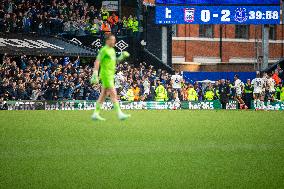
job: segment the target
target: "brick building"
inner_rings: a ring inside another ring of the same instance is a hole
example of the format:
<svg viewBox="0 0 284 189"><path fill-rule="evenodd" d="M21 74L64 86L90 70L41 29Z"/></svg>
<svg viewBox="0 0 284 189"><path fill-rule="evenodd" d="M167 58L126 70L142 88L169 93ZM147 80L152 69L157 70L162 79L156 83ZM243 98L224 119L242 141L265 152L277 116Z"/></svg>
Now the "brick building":
<svg viewBox="0 0 284 189"><path fill-rule="evenodd" d="M262 58L262 25L173 25L172 50L173 68L180 71L252 71L260 69ZM269 36L269 63L273 63L275 62L284 56L284 27L283 23L284 17L282 13L281 15L282 20L281 25L270 25ZM149 3L154 4L155 0L144 0L144 3ZM282 0L282 7L284 7L284 0Z"/></svg>
<svg viewBox="0 0 284 189"><path fill-rule="evenodd" d="M177 25L173 27L173 48L172 46L173 54L173 64L175 69L186 71L252 71L259 68L262 55L262 27L259 25ZM270 48L269 53L269 62L272 63L278 60L282 57L284 57L284 25L270 25L269 38L270 38L269 45Z"/></svg>

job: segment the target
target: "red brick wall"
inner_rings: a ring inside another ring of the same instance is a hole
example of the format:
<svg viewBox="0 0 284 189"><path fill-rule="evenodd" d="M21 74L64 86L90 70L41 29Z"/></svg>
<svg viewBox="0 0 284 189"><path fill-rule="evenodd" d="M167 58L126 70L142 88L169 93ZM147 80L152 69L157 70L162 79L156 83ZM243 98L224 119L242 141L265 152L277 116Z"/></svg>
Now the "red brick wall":
<svg viewBox="0 0 284 189"><path fill-rule="evenodd" d="M229 62L229 59L233 57L250 58L254 58L255 56L255 48L254 43L240 43L224 42L223 45L223 54L222 61L225 62Z"/></svg>
<svg viewBox="0 0 284 189"><path fill-rule="evenodd" d="M173 56L182 56L186 58L186 62L192 62L194 57L202 56L203 57L220 57L220 45L219 41L204 41L200 38L201 41L179 41L173 40ZM227 42L223 41L222 54L222 62L229 62L229 58L255 58L256 54L255 43L253 42ZM199 37L199 25L178 25L177 30L177 37ZM284 44L278 43L270 43L270 59L276 59L284 56ZM223 25L223 38L235 39L235 25ZM257 38L261 41L261 26L257 26L251 25L249 32L249 39L253 40ZM278 25L276 35L278 40L284 40L283 35L283 25ZM220 25L214 25L214 37L219 39L220 35ZM261 43L259 44L261 48ZM259 53L261 50L259 48Z"/></svg>

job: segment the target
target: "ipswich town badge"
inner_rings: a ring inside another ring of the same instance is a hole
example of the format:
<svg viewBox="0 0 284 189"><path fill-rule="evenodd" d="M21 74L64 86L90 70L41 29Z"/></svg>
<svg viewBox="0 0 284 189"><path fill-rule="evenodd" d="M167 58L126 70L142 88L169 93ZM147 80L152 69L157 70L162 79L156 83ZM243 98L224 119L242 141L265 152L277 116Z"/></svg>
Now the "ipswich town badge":
<svg viewBox="0 0 284 189"><path fill-rule="evenodd" d="M184 11L184 21L190 23L194 22L194 17L195 9L193 8L185 8Z"/></svg>
<svg viewBox="0 0 284 189"><path fill-rule="evenodd" d="M248 17L246 11L246 9L244 8L237 8L235 11L235 18L234 16L235 20L236 21L240 23L244 23L243 22L247 21Z"/></svg>

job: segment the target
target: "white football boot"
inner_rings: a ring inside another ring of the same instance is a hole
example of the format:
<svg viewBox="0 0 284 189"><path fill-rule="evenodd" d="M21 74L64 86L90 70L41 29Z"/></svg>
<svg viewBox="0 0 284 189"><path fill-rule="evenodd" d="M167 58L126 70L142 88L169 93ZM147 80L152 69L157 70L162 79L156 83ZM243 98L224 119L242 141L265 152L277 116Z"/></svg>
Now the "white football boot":
<svg viewBox="0 0 284 189"><path fill-rule="evenodd" d="M118 115L118 118L121 120L125 120L131 117L131 115L130 114L126 114L122 112L121 111Z"/></svg>
<svg viewBox="0 0 284 189"><path fill-rule="evenodd" d="M101 121L105 121L107 119L102 118L99 114L100 113L94 112L92 116L92 119L95 120Z"/></svg>

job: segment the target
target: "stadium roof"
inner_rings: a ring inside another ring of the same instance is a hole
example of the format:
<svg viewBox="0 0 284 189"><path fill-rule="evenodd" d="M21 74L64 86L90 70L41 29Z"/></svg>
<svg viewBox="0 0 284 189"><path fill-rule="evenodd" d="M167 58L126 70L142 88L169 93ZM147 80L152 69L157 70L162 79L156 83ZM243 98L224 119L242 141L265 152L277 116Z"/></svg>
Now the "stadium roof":
<svg viewBox="0 0 284 189"><path fill-rule="evenodd" d="M41 56L72 56L91 57L95 57L97 53L90 48L85 47L60 38L48 36L39 36L35 34L10 34L0 33L0 54L4 54L6 53L10 55L21 55L26 54L24 55Z"/></svg>

